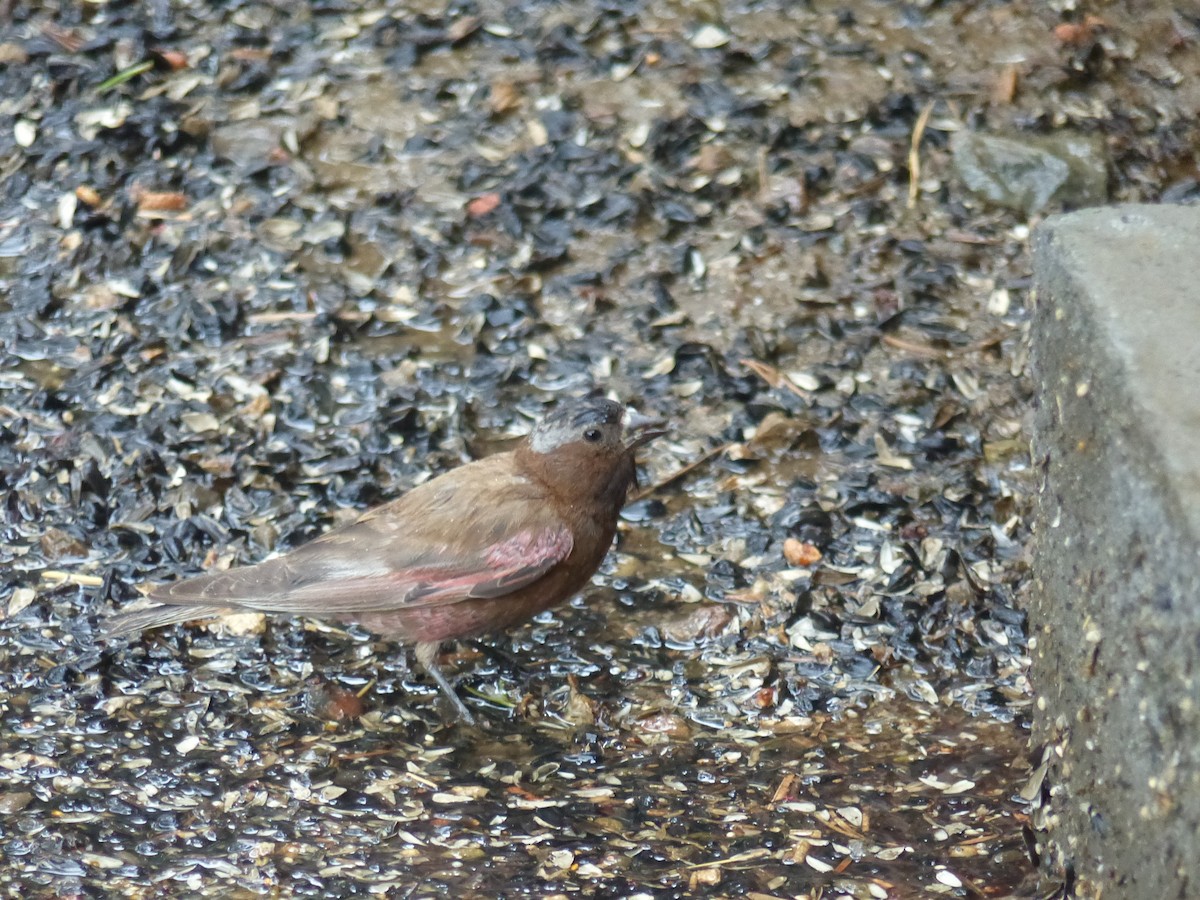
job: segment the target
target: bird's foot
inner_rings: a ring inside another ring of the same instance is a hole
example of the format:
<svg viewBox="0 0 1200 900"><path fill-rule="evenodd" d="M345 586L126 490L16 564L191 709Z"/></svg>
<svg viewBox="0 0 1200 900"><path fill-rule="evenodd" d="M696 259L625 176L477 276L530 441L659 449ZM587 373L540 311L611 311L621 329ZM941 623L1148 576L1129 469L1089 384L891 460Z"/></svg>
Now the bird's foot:
<svg viewBox="0 0 1200 900"><path fill-rule="evenodd" d="M417 645L415 649L416 658L421 665L435 681L443 693L454 707L459 717L468 724L476 725L477 721L474 715L461 699L438 665L437 658L440 645L436 643L423 643Z"/></svg>
<svg viewBox="0 0 1200 900"><path fill-rule="evenodd" d="M529 670L511 654L497 647L477 639L471 639L466 642L495 662L509 670L514 675L523 680L531 674Z"/></svg>

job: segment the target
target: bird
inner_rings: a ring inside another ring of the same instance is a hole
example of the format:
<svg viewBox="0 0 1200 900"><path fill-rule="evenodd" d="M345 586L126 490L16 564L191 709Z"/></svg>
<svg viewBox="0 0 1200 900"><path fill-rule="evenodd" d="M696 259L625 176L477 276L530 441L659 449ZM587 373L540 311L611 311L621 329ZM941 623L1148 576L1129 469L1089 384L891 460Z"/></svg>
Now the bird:
<svg viewBox="0 0 1200 900"><path fill-rule="evenodd" d="M644 415L611 399L594 397L560 401L514 449L459 466L287 553L253 564L154 587L147 597L155 605L110 616L101 629L104 638L235 612L286 614L360 624L378 635L414 646L415 656L465 722L476 721L437 663L441 644L508 629L572 597L590 581L612 545L620 512L636 479L636 451L665 432L665 420Z"/></svg>

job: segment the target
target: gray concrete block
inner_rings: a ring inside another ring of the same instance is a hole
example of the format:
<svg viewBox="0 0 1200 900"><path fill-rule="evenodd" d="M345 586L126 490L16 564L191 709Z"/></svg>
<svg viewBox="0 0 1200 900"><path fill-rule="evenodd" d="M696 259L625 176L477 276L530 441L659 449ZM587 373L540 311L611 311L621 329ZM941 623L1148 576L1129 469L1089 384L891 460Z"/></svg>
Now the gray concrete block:
<svg viewBox="0 0 1200 900"><path fill-rule="evenodd" d="M1046 220L1033 238L1037 301L1033 338L1039 397L1034 436L1034 460L1044 468L1034 543L1034 582L1029 609L1036 705L1033 741L1045 749L1045 777L1035 818L1050 859L1074 867L1080 895L1146 899L1200 897L1200 488L1200 208L1134 205L1087 210Z"/></svg>

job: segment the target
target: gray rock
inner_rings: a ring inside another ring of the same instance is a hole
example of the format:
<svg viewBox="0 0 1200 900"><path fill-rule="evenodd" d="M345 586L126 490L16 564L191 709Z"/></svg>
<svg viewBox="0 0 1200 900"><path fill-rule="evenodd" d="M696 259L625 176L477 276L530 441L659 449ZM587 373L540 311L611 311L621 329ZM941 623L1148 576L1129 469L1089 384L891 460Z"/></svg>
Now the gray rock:
<svg viewBox="0 0 1200 900"><path fill-rule="evenodd" d="M1068 132L1061 132L1045 136L1026 135L1006 137L960 130L952 136L951 147L955 169L968 189L988 202L1031 215L1044 210L1054 202L1077 207L1101 204L1107 200L1107 162L1103 138Z"/></svg>
<svg viewBox="0 0 1200 900"><path fill-rule="evenodd" d="M285 136L289 130L298 132L302 126L298 120L292 117L279 115L225 122L217 126L212 132L212 148L218 157L232 162L239 167L253 169L265 167L270 164L274 152L283 148Z"/></svg>
<svg viewBox="0 0 1200 900"><path fill-rule="evenodd" d="M1080 895L1135 898L1196 896L1200 889L1200 597L1200 207L1122 206L1049 218L1035 233L1035 269L1039 291L1033 341L1040 398L1035 427L1034 457L1046 475L1036 523L1030 622L1035 692L1034 741L1044 746L1045 778L1035 819L1051 858L1073 866L1080 878Z"/></svg>

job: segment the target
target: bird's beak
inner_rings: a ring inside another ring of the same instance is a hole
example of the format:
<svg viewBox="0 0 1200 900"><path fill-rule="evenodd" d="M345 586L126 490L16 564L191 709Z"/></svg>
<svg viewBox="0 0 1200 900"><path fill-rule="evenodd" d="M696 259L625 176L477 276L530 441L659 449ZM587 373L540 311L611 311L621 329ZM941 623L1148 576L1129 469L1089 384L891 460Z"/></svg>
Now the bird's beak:
<svg viewBox="0 0 1200 900"><path fill-rule="evenodd" d="M627 406L624 417L624 430L629 439L625 449L630 451L634 450L665 433L666 420L660 417L648 416L642 414Z"/></svg>

